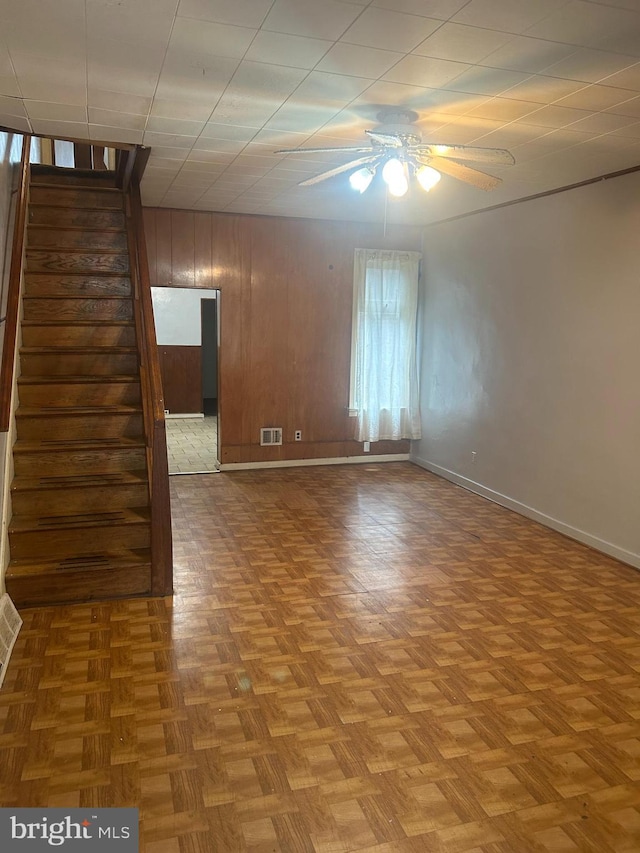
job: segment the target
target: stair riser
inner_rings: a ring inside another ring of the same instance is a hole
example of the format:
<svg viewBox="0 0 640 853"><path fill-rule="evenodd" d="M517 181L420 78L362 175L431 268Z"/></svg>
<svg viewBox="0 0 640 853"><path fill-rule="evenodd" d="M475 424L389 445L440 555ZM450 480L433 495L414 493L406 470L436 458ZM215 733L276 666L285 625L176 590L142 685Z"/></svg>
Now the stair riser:
<svg viewBox="0 0 640 853"><path fill-rule="evenodd" d="M139 524L111 524L93 527L82 527L76 530L47 530L9 533L11 559L32 558L44 558L51 559L58 555L63 558L109 550L116 541L119 548L144 548L150 546L150 526L147 521Z"/></svg>
<svg viewBox="0 0 640 853"><path fill-rule="evenodd" d="M15 604L21 608L40 605L49 606L53 603L75 602L137 596L150 594L150 565L112 569L104 568L80 571L60 571L14 578L8 573L6 577L6 588Z"/></svg>
<svg viewBox="0 0 640 853"><path fill-rule="evenodd" d="M131 299L127 297L119 298L68 298L63 297L52 299L41 297L29 297L24 299L24 319L28 321L89 320L133 320L133 304Z"/></svg>
<svg viewBox="0 0 640 853"><path fill-rule="evenodd" d="M29 209L29 224L36 224L66 226L85 226L93 228L124 228L125 221L123 212L118 210L99 210L42 206L31 205Z"/></svg>
<svg viewBox="0 0 640 853"><path fill-rule="evenodd" d="M121 415L114 414L96 415L66 415L50 414L46 416L18 416L16 420L18 440L32 440L57 439L61 440L130 437L138 437L143 435L143 423L141 414Z"/></svg>
<svg viewBox="0 0 640 853"><path fill-rule="evenodd" d="M36 184L30 187L30 201L39 204L44 204L54 206L82 208L114 209L123 210L123 196L119 193L107 190L77 188L67 188L62 186L58 189L41 187Z"/></svg>
<svg viewBox="0 0 640 853"><path fill-rule="evenodd" d="M80 296L89 298L103 296L131 297L131 283L129 277L103 276L87 276L73 275L69 276L40 273L26 273L25 278L25 296L36 297Z"/></svg>
<svg viewBox="0 0 640 853"><path fill-rule="evenodd" d="M56 249L70 248L87 249L127 249L126 233L74 230L66 230L62 228L48 229L30 225L28 229L27 241L28 247L40 249L52 247Z"/></svg>
<svg viewBox="0 0 640 853"><path fill-rule="evenodd" d="M53 384L48 383L38 384L25 383L19 384L19 398L21 405L32 407L62 407L108 405L139 405L141 400L140 385L136 382L102 383L59 383Z"/></svg>
<svg viewBox="0 0 640 853"><path fill-rule="evenodd" d="M127 326L91 325L35 325L31 326L25 323L22 328L22 342L25 347L82 346L120 346L127 347L136 345L135 330L133 323Z"/></svg>
<svg viewBox="0 0 640 853"><path fill-rule="evenodd" d="M85 274L114 272L119 273L129 273L129 262L128 255L121 253L81 252L49 251L33 249L26 249L26 272L76 272Z"/></svg>
<svg viewBox="0 0 640 853"><path fill-rule="evenodd" d="M32 173L31 182L31 187L43 184L59 184L65 186L94 189L98 188L115 188L115 182L114 173L107 174L104 172L100 172L104 177L79 176L65 173L61 174L40 174Z"/></svg>
<svg viewBox="0 0 640 853"><path fill-rule="evenodd" d="M22 375L48 376L59 375L89 376L104 375L136 375L138 368L136 355L130 354L121 355L117 354L102 354L64 353L58 354L21 354L20 360Z"/></svg>
<svg viewBox="0 0 640 853"><path fill-rule="evenodd" d="M144 448L133 448L84 450L72 451L38 451L26 453L14 453L15 476L51 476L85 474L89 472L97 474L124 471L136 471L146 468L146 456Z"/></svg>
<svg viewBox="0 0 640 853"><path fill-rule="evenodd" d="M110 511L123 508L134 508L148 506L148 486L144 483L133 485L124 485L51 489L21 491L17 490L12 492L12 507L15 515L39 515L74 514L82 512L101 512L106 508Z"/></svg>

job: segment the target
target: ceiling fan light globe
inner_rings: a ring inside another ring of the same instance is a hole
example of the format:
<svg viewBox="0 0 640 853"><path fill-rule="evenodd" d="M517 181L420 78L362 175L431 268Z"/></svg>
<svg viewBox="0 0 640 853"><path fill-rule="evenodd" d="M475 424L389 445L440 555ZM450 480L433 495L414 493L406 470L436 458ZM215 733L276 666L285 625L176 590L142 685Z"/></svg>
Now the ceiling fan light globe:
<svg viewBox="0 0 640 853"><path fill-rule="evenodd" d="M388 183L388 190L390 194L396 197L402 197L407 193L409 186L406 176L403 173L402 175Z"/></svg>
<svg viewBox="0 0 640 853"><path fill-rule="evenodd" d="M441 174L435 169L426 165L419 168L416 172L416 177L422 188L428 192L441 180Z"/></svg>
<svg viewBox="0 0 640 853"><path fill-rule="evenodd" d="M374 173L370 168L364 167L351 174L349 180L352 189L359 191L361 194L365 192L369 186L374 176Z"/></svg>
<svg viewBox="0 0 640 853"><path fill-rule="evenodd" d="M385 164L382 171L382 177L390 188L393 183L400 182L404 179L406 182L405 166L401 161L396 158L390 158Z"/></svg>

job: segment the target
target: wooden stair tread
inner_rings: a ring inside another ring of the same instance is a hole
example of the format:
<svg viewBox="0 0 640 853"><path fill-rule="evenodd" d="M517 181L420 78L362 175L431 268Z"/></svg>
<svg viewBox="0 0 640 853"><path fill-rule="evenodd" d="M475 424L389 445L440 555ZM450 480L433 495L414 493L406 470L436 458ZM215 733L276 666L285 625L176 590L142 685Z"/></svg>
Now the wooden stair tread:
<svg viewBox="0 0 640 853"><path fill-rule="evenodd" d="M38 180L33 183L38 188L43 188L64 191L80 192L84 191L118 193L122 196L122 190L116 187L93 185L84 185L72 184L66 185L61 183L42 181Z"/></svg>
<svg viewBox="0 0 640 853"><path fill-rule="evenodd" d="M121 255L128 256L128 249L115 247L82 247L62 246L58 247L44 246L39 246L28 243L26 250L28 256L34 252L50 253L57 254L63 253L70 254L85 254L98 255L107 254L112 255L116 254Z"/></svg>
<svg viewBox="0 0 640 853"><path fill-rule="evenodd" d="M21 347L20 354L43 354L50 353L59 355L62 351L66 354L74 353L83 354L98 354L103 355L111 353L118 354L130 354L138 352L136 347L123 347L110 345L100 346L76 346L60 345L62 346L26 347Z"/></svg>
<svg viewBox="0 0 640 853"><path fill-rule="evenodd" d="M150 520L150 512L148 507L137 507L67 515L63 514L30 516L26 515L13 515L9 527L9 533L27 533L31 531L85 529L89 530L99 527L148 524Z"/></svg>
<svg viewBox="0 0 640 853"><path fill-rule="evenodd" d="M146 565L151 563L151 554L149 548L139 548L97 552L65 559L37 560L26 558L11 559L7 569L7 578L14 578L23 576L38 575L63 571L85 571L89 569L104 569L121 567Z"/></svg>
<svg viewBox="0 0 640 853"><path fill-rule="evenodd" d="M105 232L126 233L126 229L124 226L120 227L112 226L90 226L88 225L44 223L28 222L28 229L30 233L35 229L39 230L56 232L60 231L97 232L101 233ZM82 208L82 210L87 210L87 208Z"/></svg>
<svg viewBox="0 0 640 853"><path fill-rule="evenodd" d="M127 374L89 375L85 374L77 375L58 374L54 375L49 374L44 376L32 375L23 375L18 378L18 385L57 384L64 384L99 383L107 385L114 383L139 383L140 379L137 375Z"/></svg>
<svg viewBox="0 0 640 853"><path fill-rule="evenodd" d="M135 324L133 319L115 319L95 321L90 319L64 320L57 319L49 320L23 320L22 326L32 328L45 327L49 328L54 327L64 327L71 324L75 326L97 326L101 328L107 326L112 327L129 327Z"/></svg>
<svg viewBox="0 0 640 853"><path fill-rule="evenodd" d="M53 406L31 407L20 406L16 412L16 417L20 418L29 417L48 417L58 415L71 416L76 415L80 417L88 415L129 415L140 414L142 410L141 406L128 406L109 404L102 406L95 405L89 406L81 406L77 405L69 406Z"/></svg>
<svg viewBox="0 0 640 853"><path fill-rule="evenodd" d="M27 476L15 477L11 486L11 492L17 492L68 489L85 489L89 487L116 487L124 485L138 485L147 483L147 474L145 469L113 472L109 473L94 473L70 475Z"/></svg>
<svg viewBox="0 0 640 853"><path fill-rule="evenodd" d="M66 294L56 294L46 295L42 294L36 295L24 294L23 301L44 300L52 301L57 300L78 300L82 301L105 300L117 300L131 302L133 298L129 295L108 294L96 293L72 293Z"/></svg>
<svg viewBox="0 0 640 853"><path fill-rule="evenodd" d="M88 450L106 450L126 448L137 448L146 447L144 437L97 438L93 439L85 438L64 440L60 439L42 440L17 440L13 447L14 453L22 454L45 451L49 453Z"/></svg>

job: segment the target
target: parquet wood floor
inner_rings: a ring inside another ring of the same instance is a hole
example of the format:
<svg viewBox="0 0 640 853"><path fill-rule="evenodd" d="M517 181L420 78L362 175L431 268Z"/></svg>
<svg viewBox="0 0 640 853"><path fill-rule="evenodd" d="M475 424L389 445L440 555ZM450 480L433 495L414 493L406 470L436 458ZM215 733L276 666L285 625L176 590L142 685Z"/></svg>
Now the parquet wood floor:
<svg viewBox="0 0 640 853"><path fill-rule="evenodd" d="M140 806L143 853L375 853L611 853L640 851L640 576L633 570L403 462L397 464L291 469L172 478L176 580L174 600L139 599L23 611L24 623L0 697L0 800L4 806Z"/></svg>

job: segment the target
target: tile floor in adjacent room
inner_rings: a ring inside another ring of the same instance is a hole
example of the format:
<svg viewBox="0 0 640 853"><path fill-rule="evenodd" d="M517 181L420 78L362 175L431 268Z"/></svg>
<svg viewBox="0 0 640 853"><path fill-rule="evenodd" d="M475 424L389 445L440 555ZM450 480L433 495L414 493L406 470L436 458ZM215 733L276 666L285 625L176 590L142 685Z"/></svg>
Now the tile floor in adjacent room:
<svg viewBox="0 0 640 853"><path fill-rule="evenodd" d="M215 472L219 467L217 457L218 453L217 416L206 416L202 418L167 418L166 426L169 473L174 474Z"/></svg>
<svg viewBox="0 0 640 853"><path fill-rule="evenodd" d="M7 806L139 806L142 853L623 853L640 851L640 575L633 569L406 463L233 472L171 479L175 564L174 599L140 599L27 610L0 697L0 804Z"/></svg>

